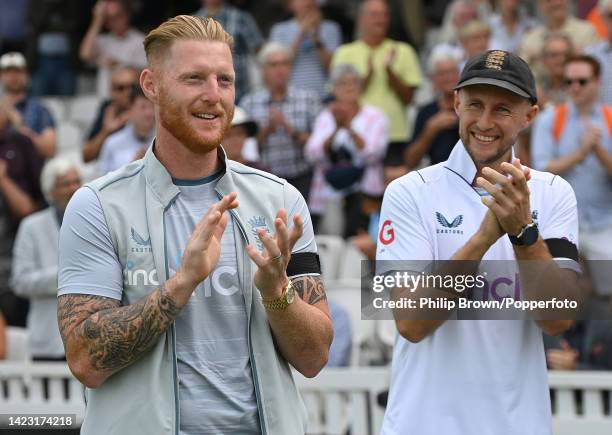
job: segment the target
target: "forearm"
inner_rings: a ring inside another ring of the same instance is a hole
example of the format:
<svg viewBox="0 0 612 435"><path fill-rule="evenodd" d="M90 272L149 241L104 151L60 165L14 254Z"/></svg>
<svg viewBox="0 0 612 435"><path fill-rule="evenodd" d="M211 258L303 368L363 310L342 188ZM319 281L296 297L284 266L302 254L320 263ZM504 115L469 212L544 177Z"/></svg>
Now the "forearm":
<svg viewBox="0 0 612 435"><path fill-rule="evenodd" d="M37 207L35 203L28 194L23 191L13 180L7 177L3 177L0 181L0 191L4 196L12 215L18 218L22 218L36 211Z"/></svg>
<svg viewBox="0 0 612 435"><path fill-rule="evenodd" d="M414 343L420 341L432 333L448 319L452 311L445 308L418 308L417 313L417 319L410 319L411 313L401 309L394 309L395 322L401 336ZM435 271L436 275L445 276L458 274L469 275L477 273L477 266L490 246L481 240L477 235L473 235L451 258L442 269ZM422 286L412 290L406 288L394 289L394 299L405 298L414 300L417 307L421 298L438 299L459 299L461 292L426 288Z"/></svg>
<svg viewBox="0 0 612 435"><path fill-rule="evenodd" d="M609 176L612 176L612 154L608 153L602 146L596 146L594 149L595 154L606 171Z"/></svg>
<svg viewBox="0 0 612 435"><path fill-rule="evenodd" d="M81 43L79 50L79 56L83 62L92 62L95 56L95 41L101 30L102 23L94 19L91 24L88 30Z"/></svg>
<svg viewBox="0 0 612 435"><path fill-rule="evenodd" d="M46 158L50 158L54 156L56 152L56 136L55 132L51 129L47 129L40 134L31 136L31 139L37 150L40 155Z"/></svg>
<svg viewBox="0 0 612 435"><path fill-rule="evenodd" d="M75 376L88 387L95 388L102 384L108 377L136 361L153 347L177 316L180 310L180 303L167 287L163 286L133 304L119 307L119 301L88 295L61 295L58 302L58 319L65 346L68 363Z"/></svg>
<svg viewBox="0 0 612 435"><path fill-rule="evenodd" d="M387 72L388 82L390 86L401 101L405 105L410 104L413 96L414 88L403 83L393 72L390 68L387 68Z"/></svg>
<svg viewBox="0 0 612 435"><path fill-rule="evenodd" d="M294 302L284 310L267 310L268 320L277 344L281 353L290 364L306 377L314 377L327 363L329 351L333 336L333 328L328 312L323 283L319 276L303 276L292 280L297 293Z"/></svg>
<svg viewBox="0 0 612 435"><path fill-rule="evenodd" d="M583 151L580 149L572 153L554 160L551 160L546 166L545 170L554 174L560 175L571 169L582 161L585 157Z"/></svg>
<svg viewBox="0 0 612 435"><path fill-rule="evenodd" d="M99 155L103 144L109 134L106 130L102 129L101 131L97 133L94 137L86 142L83 147L82 152L83 161L86 163L95 160Z"/></svg>
<svg viewBox="0 0 612 435"><path fill-rule="evenodd" d="M573 271L560 268L554 261L545 242L540 238L536 243L528 247L514 246L515 255L519 265L520 282L524 300L530 301L565 300L578 302L579 308L581 301L577 274ZM558 335L571 327L573 321L568 319L557 319L561 313L554 310L539 310L535 312L536 316L545 318L536 321L548 335ZM575 317L576 312L569 312L567 318Z"/></svg>
<svg viewBox="0 0 612 435"><path fill-rule="evenodd" d="M322 44L316 48L316 52L323 67L326 72L330 71L329 70L332 58L332 53L325 48Z"/></svg>

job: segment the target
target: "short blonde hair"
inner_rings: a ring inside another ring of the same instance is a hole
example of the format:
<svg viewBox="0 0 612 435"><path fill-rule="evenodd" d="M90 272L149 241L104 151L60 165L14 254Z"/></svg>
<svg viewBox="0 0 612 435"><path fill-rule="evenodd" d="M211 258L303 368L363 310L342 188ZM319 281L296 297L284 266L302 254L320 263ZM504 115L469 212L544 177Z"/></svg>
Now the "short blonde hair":
<svg viewBox="0 0 612 435"><path fill-rule="evenodd" d="M464 26L458 31L459 40L464 40L473 36L478 33L482 32L486 32L490 36L492 31L488 23L482 20L478 19L471 20Z"/></svg>
<svg viewBox="0 0 612 435"><path fill-rule="evenodd" d="M150 32L144 40L143 44L147 59L150 64L168 51L174 41L179 40L213 41L225 43L231 48L233 45L233 39L231 35L223 29L222 25L217 21L211 18L205 18L188 15L178 15L166 21Z"/></svg>

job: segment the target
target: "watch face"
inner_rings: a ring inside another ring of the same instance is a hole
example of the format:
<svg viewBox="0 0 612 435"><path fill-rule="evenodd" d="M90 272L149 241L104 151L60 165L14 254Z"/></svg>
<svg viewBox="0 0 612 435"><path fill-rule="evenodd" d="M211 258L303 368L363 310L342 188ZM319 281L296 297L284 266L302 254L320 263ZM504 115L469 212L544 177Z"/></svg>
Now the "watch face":
<svg viewBox="0 0 612 435"><path fill-rule="evenodd" d="M522 237L523 243L528 246L531 245L537 241L539 234L538 228L534 225L535 226L527 227Z"/></svg>
<svg viewBox="0 0 612 435"><path fill-rule="evenodd" d="M286 300L288 304L291 304L293 302L295 295L295 290L292 284L290 286L289 284L286 294Z"/></svg>

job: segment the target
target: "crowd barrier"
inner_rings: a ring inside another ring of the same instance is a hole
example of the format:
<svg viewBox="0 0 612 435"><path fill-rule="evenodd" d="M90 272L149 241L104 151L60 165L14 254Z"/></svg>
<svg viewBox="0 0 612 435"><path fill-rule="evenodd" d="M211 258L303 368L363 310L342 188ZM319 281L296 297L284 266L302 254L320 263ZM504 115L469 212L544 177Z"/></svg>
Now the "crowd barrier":
<svg viewBox="0 0 612 435"><path fill-rule="evenodd" d="M352 367L348 368L326 368L316 378L308 379L296 373L295 378L307 406L309 418L308 434L345 435L349 429L352 435L373 435L379 433L384 413L378 402L378 395L387 390L389 383L389 367ZM83 421L85 405L82 386L71 374L65 363L2 361L0 365L0 409L3 414L74 414L79 425ZM610 402L612 391L612 372L549 372L549 380L553 401L553 435L608 435L612 433L612 415Z"/></svg>

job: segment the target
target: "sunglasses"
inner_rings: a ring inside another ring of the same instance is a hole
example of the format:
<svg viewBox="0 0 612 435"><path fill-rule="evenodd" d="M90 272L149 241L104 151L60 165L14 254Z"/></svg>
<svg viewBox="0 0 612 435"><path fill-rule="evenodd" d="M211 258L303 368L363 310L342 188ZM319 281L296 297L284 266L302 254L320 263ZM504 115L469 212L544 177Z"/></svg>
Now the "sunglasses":
<svg viewBox="0 0 612 435"><path fill-rule="evenodd" d="M131 90L134 86L135 85L131 83L129 84L113 84L112 86L112 90L118 92L123 92L129 90Z"/></svg>
<svg viewBox="0 0 612 435"><path fill-rule="evenodd" d="M573 83L577 83L582 87L589 83L591 80L591 78L576 78L572 79L570 78L566 78L563 83L566 87L570 87Z"/></svg>

